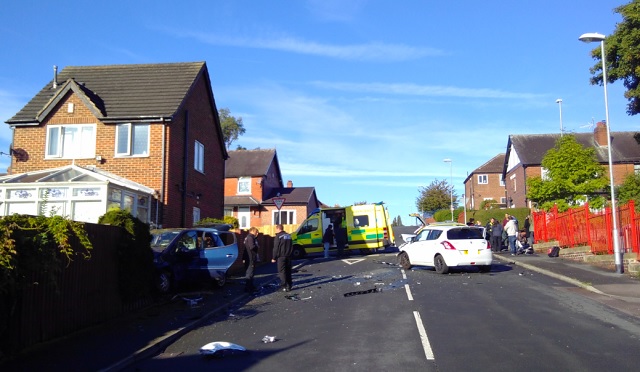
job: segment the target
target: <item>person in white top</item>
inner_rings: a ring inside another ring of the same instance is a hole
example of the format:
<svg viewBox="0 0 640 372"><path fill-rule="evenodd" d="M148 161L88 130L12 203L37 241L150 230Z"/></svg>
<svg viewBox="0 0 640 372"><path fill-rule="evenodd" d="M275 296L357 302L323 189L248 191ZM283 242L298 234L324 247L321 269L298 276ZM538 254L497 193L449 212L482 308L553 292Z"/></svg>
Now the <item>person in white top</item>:
<svg viewBox="0 0 640 372"><path fill-rule="evenodd" d="M517 237L518 232L517 227L514 216L510 216L510 217L506 224L505 225L504 229L507 234L508 238L509 248L512 256L516 254L516 244L515 244Z"/></svg>

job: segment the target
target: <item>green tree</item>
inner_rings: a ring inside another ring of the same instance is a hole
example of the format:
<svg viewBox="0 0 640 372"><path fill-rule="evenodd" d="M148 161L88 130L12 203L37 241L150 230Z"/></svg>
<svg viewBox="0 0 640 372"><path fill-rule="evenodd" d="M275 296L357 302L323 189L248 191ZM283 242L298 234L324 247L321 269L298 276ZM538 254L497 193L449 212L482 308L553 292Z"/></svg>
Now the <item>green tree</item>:
<svg viewBox="0 0 640 372"><path fill-rule="evenodd" d="M242 118L240 117L236 118L236 117L230 115L230 110L227 108L221 108L218 112L219 117L222 130L223 137L226 148L230 149L231 144L239 138L239 136L243 135L246 131L244 127ZM238 149L244 149L239 146L238 145Z"/></svg>
<svg viewBox="0 0 640 372"><path fill-rule="evenodd" d="M570 207L588 201L595 209L604 206L605 199L601 194L608 184L604 169L597 161L595 149L585 148L577 142L573 135L565 135L558 138L554 147L545 154L541 166L548 171L544 178L534 177L527 180L527 197L538 204L541 209L549 209L556 203L561 211Z"/></svg>
<svg viewBox="0 0 640 372"><path fill-rule="evenodd" d="M446 180L439 180L435 179L429 186L420 188L418 197L416 200L416 205L419 211L424 211L432 213L441 209L446 209L450 212L451 194L453 190L453 185L449 184ZM453 197L454 208L457 203L457 196L454 192Z"/></svg>
<svg viewBox="0 0 640 372"><path fill-rule="evenodd" d="M624 95L628 100L627 112L630 116L640 113L640 89L639 85L640 63L640 0L634 0L627 4L618 7L613 10L622 16L622 21L617 23L615 31L605 39L605 47L607 78L607 82L612 83L618 80L622 80L624 85L627 90ZM590 80L593 85L602 85L603 81L602 70L602 55L600 45L591 52L593 59L598 61L590 70L592 76Z"/></svg>
<svg viewBox="0 0 640 372"><path fill-rule="evenodd" d="M636 210L640 211L640 174L635 173L627 175L625 179L623 184L619 186L616 193L620 204L625 204L632 200L634 201Z"/></svg>

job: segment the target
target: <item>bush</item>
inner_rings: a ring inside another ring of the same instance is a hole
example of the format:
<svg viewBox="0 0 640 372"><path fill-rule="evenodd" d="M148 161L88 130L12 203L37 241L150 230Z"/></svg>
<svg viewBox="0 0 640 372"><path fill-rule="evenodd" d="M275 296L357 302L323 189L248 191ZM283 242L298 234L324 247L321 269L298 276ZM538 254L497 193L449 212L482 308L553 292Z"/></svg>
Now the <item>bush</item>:
<svg viewBox="0 0 640 372"><path fill-rule="evenodd" d="M132 216L127 210L114 209L109 211L98 219L98 223L122 227L128 234L123 234L123 238L119 243L117 248L118 262L118 284L121 296L126 301L134 300L149 295L153 287L154 271L155 269L153 261L154 257L150 246L151 236L149 225Z"/></svg>
<svg viewBox="0 0 640 372"><path fill-rule="evenodd" d="M200 226L204 226L212 224L227 224L232 225L232 227L236 229L239 227L239 223L237 218L232 216L224 216L223 219L207 217L202 219L197 223L194 225Z"/></svg>

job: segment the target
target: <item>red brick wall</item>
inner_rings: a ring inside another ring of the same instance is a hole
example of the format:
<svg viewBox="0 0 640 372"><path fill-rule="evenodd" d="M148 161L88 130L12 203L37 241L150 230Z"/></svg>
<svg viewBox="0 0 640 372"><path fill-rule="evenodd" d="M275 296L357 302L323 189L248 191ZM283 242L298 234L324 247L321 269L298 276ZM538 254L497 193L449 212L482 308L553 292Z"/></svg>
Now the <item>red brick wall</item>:
<svg viewBox="0 0 640 372"><path fill-rule="evenodd" d="M500 185L500 180L501 174L496 173L473 173L465 185L465 193L467 196L467 208L478 210L483 201L488 198L493 199L497 202L500 203L501 198L505 196L505 187ZM487 184L478 184L478 175L486 174L488 182ZM473 200L473 205L471 201L471 200Z"/></svg>

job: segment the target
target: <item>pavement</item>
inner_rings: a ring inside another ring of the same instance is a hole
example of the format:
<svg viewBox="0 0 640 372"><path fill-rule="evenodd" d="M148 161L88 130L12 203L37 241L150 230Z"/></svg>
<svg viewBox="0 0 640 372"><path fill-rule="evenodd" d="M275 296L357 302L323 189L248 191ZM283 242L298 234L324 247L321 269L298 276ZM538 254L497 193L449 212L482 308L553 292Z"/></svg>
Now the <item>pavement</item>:
<svg viewBox="0 0 640 372"><path fill-rule="evenodd" d="M59 339L36 346L13 358L0 363L0 371L118 371L159 353L165 348L186 333L215 317L222 315L233 317L233 310L241 307L255 296L277 290L275 264L264 264L256 268L255 283L263 289L257 294L245 293L243 279L239 277L231 277L223 288L219 290L184 293L166 299L155 305L116 319L106 324L90 328ZM519 270L539 273L559 281L559 286L580 290L591 297L630 315L640 318L640 280L625 274L619 274L605 269L560 258L549 258L544 254L522 255L512 256L507 253L495 253L493 262L514 266ZM306 261L299 261L294 264L294 270L305 265Z"/></svg>

